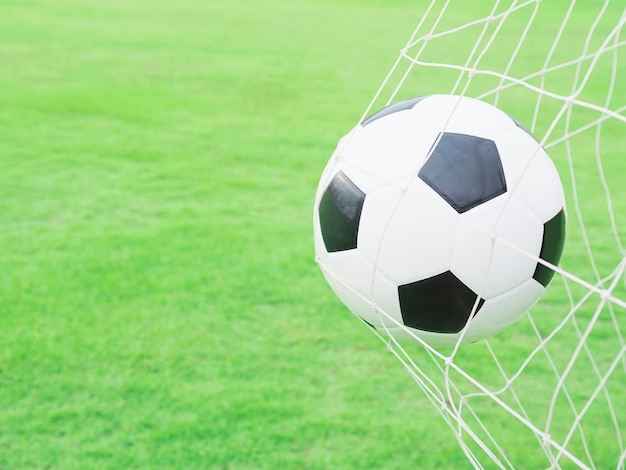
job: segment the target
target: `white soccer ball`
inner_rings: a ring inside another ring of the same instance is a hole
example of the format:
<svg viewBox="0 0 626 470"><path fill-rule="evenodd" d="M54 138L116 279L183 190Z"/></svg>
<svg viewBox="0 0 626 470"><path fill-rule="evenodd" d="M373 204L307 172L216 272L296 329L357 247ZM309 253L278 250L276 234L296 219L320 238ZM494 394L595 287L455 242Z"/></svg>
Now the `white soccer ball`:
<svg viewBox="0 0 626 470"><path fill-rule="evenodd" d="M535 137L511 116L491 105L472 98L449 95L433 95L395 103L368 117L341 140L324 171L318 187L314 209L314 241L317 260L330 286L346 306L372 327L399 336L414 335L433 347L480 341L513 324L540 299L555 272L540 261L558 265L565 236L565 204L561 182L552 161Z"/></svg>

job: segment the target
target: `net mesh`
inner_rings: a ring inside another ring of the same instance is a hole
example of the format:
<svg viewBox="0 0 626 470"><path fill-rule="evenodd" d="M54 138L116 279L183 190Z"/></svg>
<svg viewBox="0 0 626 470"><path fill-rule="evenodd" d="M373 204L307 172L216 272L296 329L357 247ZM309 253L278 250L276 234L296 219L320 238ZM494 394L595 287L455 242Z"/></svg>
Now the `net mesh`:
<svg viewBox="0 0 626 470"><path fill-rule="evenodd" d="M622 33L626 12L623 2L500 1L490 2L459 0L435 0L430 3L409 40L361 118L392 102L424 94L453 93L484 99L513 115L533 132L554 160L565 188L568 213L568 229L563 256L555 278L540 303L512 327L484 342L441 350L431 348L416 337L413 345L397 341L389 331L373 330L401 362L452 429L471 465L476 468L626 468L626 360L625 356L626 258L622 240L626 229L626 60L626 39Z"/></svg>

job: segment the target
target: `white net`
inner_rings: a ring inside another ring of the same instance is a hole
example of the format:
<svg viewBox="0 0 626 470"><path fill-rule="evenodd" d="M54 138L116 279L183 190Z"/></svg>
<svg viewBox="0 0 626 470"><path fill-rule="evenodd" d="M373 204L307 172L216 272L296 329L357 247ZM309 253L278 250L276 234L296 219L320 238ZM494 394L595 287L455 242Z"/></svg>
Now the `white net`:
<svg viewBox="0 0 626 470"><path fill-rule="evenodd" d="M621 32L626 19L625 1L503 1L433 0L363 116L395 101L426 94L451 93L472 96L496 105L518 119L535 134L555 162L565 188L569 227L560 266L545 296L528 314L512 327L486 341L445 350L434 350L415 338L415 345L399 342L383 331L376 331L449 424L473 468L626 468L626 322L625 250L622 242L626 229L626 56L626 35Z"/></svg>

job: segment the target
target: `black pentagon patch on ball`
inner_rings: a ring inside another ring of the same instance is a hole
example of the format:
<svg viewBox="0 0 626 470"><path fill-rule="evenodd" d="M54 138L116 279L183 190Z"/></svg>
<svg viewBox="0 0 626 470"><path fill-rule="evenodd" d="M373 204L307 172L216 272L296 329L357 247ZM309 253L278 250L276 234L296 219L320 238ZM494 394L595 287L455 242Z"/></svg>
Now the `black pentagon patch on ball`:
<svg viewBox="0 0 626 470"><path fill-rule="evenodd" d="M504 173L498 150L494 141L479 137L462 134L445 132L438 137L430 156L417 175L442 197L459 213L465 212L496 197L505 193L507 189Z"/></svg>
<svg viewBox="0 0 626 470"><path fill-rule="evenodd" d="M565 237L565 212L562 210L554 216L554 217L544 224L542 244L539 257L540 258L556 266L559 262L562 253ZM547 287L555 273L552 269L538 262L533 277L535 280L545 287Z"/></svg>
<svg viewBox="0 0 626 470"><path fill-rule="evenodd" d="M423 97L418 97L401 101L388 106L374 113L364 120L361 124L364 127L374 121L388 115L401 111L411 109L420 101L424 99L427 96L421 96Z"/></svg>
<svg viewBox="0 0 626 470"><path fill-rule="evenodd" d="M405 325L419 330L440 333L456 333L462 330L470 316L477 299L477 295L451 272L447 271L441 274L419 281L399 286L398 290L401 313ZM476 314L483 304L484 299L480 298L477 306Z"/></svg>
<svg viewBox="0 0 626 470"><path fill-rule="evenodd" d="M349 179L343 171L339 171L333 178L323 194L319 206L319 215L320 227L325 246L328 252L342 251L356 248L360 218L363 205L366 195Z"/></svg>

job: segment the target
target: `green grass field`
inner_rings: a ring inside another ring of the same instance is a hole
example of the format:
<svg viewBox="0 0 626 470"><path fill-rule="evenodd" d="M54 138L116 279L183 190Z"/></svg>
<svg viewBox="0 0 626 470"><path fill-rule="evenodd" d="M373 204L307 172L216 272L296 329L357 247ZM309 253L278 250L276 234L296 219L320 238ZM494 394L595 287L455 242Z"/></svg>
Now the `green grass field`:
<svg viewBox="0 0 626 470"><path fill-rule="evenodd" d="M312 0L262 2L164 1L9 0L0 4L0 327L0 469L351 469L470 468L452 434L400 364L335 298L314 262L311 222L317 180L338 139L357 122L426 7L407 0L389 2Z"/></svg>

